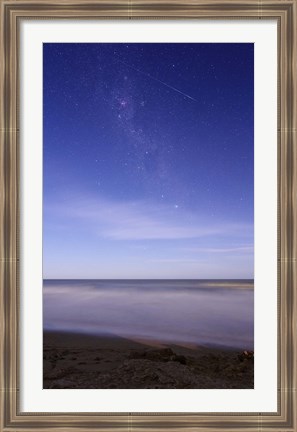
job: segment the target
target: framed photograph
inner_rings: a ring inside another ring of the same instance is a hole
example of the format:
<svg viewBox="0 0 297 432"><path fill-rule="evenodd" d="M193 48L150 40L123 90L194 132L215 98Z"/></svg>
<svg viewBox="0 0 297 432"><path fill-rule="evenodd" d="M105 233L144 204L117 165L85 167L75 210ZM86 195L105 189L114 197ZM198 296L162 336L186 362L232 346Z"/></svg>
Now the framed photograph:
<svg viewBox="0 0 297 432"><path fill-rule="evenodd" d="M295 0L251 1L144 2L49 2L1 0L1 221L1 431L80 430L151 431L168 430L233 430L297 431L296 398L296 192L296 50L297 4Z"/></svg>

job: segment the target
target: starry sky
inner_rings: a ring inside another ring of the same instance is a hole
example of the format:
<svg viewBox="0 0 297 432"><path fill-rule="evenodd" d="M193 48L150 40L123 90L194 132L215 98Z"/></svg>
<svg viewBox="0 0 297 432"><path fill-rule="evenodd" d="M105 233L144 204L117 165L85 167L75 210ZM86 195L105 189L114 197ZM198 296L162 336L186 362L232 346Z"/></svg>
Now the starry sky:
<svg viewBox="0 0 297 432"><path fill-rule="evenodd" d="M43 266L44 278L61 279L220 279L253 278L254 166L254 46L247 43L192 43L145 43L91 44L45 43L43 47Z"/></svg>

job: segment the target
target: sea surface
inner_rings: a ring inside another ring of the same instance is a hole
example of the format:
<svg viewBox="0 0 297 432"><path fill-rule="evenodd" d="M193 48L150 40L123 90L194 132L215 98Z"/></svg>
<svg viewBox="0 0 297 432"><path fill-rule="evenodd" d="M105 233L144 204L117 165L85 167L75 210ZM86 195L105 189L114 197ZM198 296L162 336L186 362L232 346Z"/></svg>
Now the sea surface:
<svg viewBox="0 0 297 432"><path fill-rule="evenodd" d="M235 347L242 349L253 349L254 337L254 293L253 280L43 280L43 310L44 330L58 330L103 335L118 336L128 338L154 340L171 343L188 343L209 346Z"/></svg>

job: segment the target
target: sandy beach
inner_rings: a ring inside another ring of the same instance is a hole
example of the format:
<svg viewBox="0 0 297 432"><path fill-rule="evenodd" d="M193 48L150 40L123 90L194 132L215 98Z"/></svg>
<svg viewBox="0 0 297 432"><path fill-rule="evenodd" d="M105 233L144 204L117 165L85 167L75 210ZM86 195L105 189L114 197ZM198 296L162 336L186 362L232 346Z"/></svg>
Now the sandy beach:
<svg viewBox="0 0 297 432"><path fill-rule="evenodd" d="M253 358L245 358L240 349L229 349L174 345L167 345L151 341L134 341L120 337L112 336L96 336L63 332L54 332L44 331L44 348L43 359L44 371L43 388L48 389L185 389L243 389L254 388L254 365Z"/></svg>

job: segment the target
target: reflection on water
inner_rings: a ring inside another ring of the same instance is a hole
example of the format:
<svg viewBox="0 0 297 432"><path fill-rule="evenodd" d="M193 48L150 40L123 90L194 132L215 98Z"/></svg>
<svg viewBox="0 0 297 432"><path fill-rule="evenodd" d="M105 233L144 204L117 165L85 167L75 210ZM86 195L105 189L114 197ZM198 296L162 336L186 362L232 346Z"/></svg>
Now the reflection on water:
<svg viewBox="0 0 297 432"><path fill-rule="evenodd" d="M44 308L44 329L73 331L96 334L111 334L131 338L152 339L164 342L193 343L208 345L221 345L246 349L253 349L253 309L254 293L252 280L145 280L45 280L43 296Z"/></svg>

